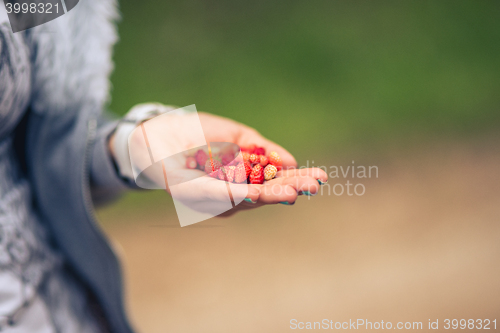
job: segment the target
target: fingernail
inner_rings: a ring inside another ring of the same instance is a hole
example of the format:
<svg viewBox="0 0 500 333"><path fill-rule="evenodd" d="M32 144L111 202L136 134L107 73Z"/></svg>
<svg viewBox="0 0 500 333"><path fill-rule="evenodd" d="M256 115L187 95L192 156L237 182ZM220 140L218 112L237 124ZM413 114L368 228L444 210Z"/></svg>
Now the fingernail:
<svg viewBox="0 0 500 333"><path fill-rule="evenodd" d="M294 205L294 203L284 202L280 202L280 204L287 205Z"/></svg>
<svg viewBox="0 0 500 333"><path fill-rule="evenodd" d="M254 204L258 202L251 200L253 199L248 198L245 198L244 200L249 203L250 203Z"/></svg>
<svg viewBox="0 0 500 333"><path fill-rule="evenodd" d="M328 180L324 182L320 179L317 179L317 180L320 185L324 185L324 184L328 183Z"/></svg>
<svg viewBox="0 0 500 333"><path fill-rule="evenodd" d="M313 194L309 191L302 191L303 194L307 196L313 196L316 194Z"/></svg>

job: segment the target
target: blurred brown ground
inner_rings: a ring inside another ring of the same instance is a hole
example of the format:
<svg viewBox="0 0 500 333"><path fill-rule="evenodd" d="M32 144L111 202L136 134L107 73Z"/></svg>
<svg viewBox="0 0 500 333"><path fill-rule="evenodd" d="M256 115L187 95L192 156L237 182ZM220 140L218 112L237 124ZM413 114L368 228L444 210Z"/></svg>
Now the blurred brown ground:
<svg viewBox="0 0 500 333"><path fill-rule="evenodd" d="M325 195L312 198L301 197L293 207L279 205L241 214L228 219L213 219L190 227L180 228L170 200L161 201L163 206L153 209L154 203L141 210L111 207L99 212L105 231L120 245L126 275L127 305L133 321L140 332L290 332L290 320L307 321L365 319L372 321L422 321L426 331L428 319L440 319L440 328L445 318L500 319L500 150L497 145L476 143L468 145L445 145L391 158L379 164L379 178L366 181L366 195L359 197Z"/></svg>

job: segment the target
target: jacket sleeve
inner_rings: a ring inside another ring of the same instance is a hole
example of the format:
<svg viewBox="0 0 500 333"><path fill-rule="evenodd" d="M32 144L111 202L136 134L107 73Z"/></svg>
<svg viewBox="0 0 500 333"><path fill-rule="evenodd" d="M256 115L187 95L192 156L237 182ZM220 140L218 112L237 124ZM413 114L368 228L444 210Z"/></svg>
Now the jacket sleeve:
<svg viewBox="0 0 500 333"><path fill-rule="evenodd" d="M114 131L117 125L117 121L102 120L98 127L91 154L90 176L91 192L94 204L99 206L116 198L127 189L137 188L131 182L120 177L116 166L110 153L108 147L108 140Z"/></svg>

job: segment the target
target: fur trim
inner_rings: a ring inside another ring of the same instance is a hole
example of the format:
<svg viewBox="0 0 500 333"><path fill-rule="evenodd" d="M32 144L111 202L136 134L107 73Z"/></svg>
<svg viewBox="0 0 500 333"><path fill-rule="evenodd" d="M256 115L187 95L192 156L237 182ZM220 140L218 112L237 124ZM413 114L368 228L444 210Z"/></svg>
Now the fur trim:
<svg viewBox="0 0 500 333"><path fill-rule="evenodd" d="M79 112L97 108L102 109L104 105L109 99L110 84L109 77L113 69L112 56L112 48L117 39L117 35L115 22L119 18L116 0L80 0L76 7L64 15L54 20L33 28L27 32L33 52L32 91L32 107L34 112L54 114L62 112Z"/></svg>

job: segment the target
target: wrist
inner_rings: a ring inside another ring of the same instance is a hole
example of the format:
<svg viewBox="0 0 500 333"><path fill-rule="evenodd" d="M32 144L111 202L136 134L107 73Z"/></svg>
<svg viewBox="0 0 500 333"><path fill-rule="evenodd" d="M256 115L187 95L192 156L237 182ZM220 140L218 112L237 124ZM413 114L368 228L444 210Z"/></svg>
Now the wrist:
<svg viewBox="0 0 500 333"><path fill-rule="evenodd" d="M119 175L123 178L134 181L135 179L129 153L128 141L129 137L137 126L146 121L156 116L177 109L174 107L164 105L160 103L144 103L135 106L121 119L112 135L108 138L108 148L113 158L118 170Z"/></svg>

